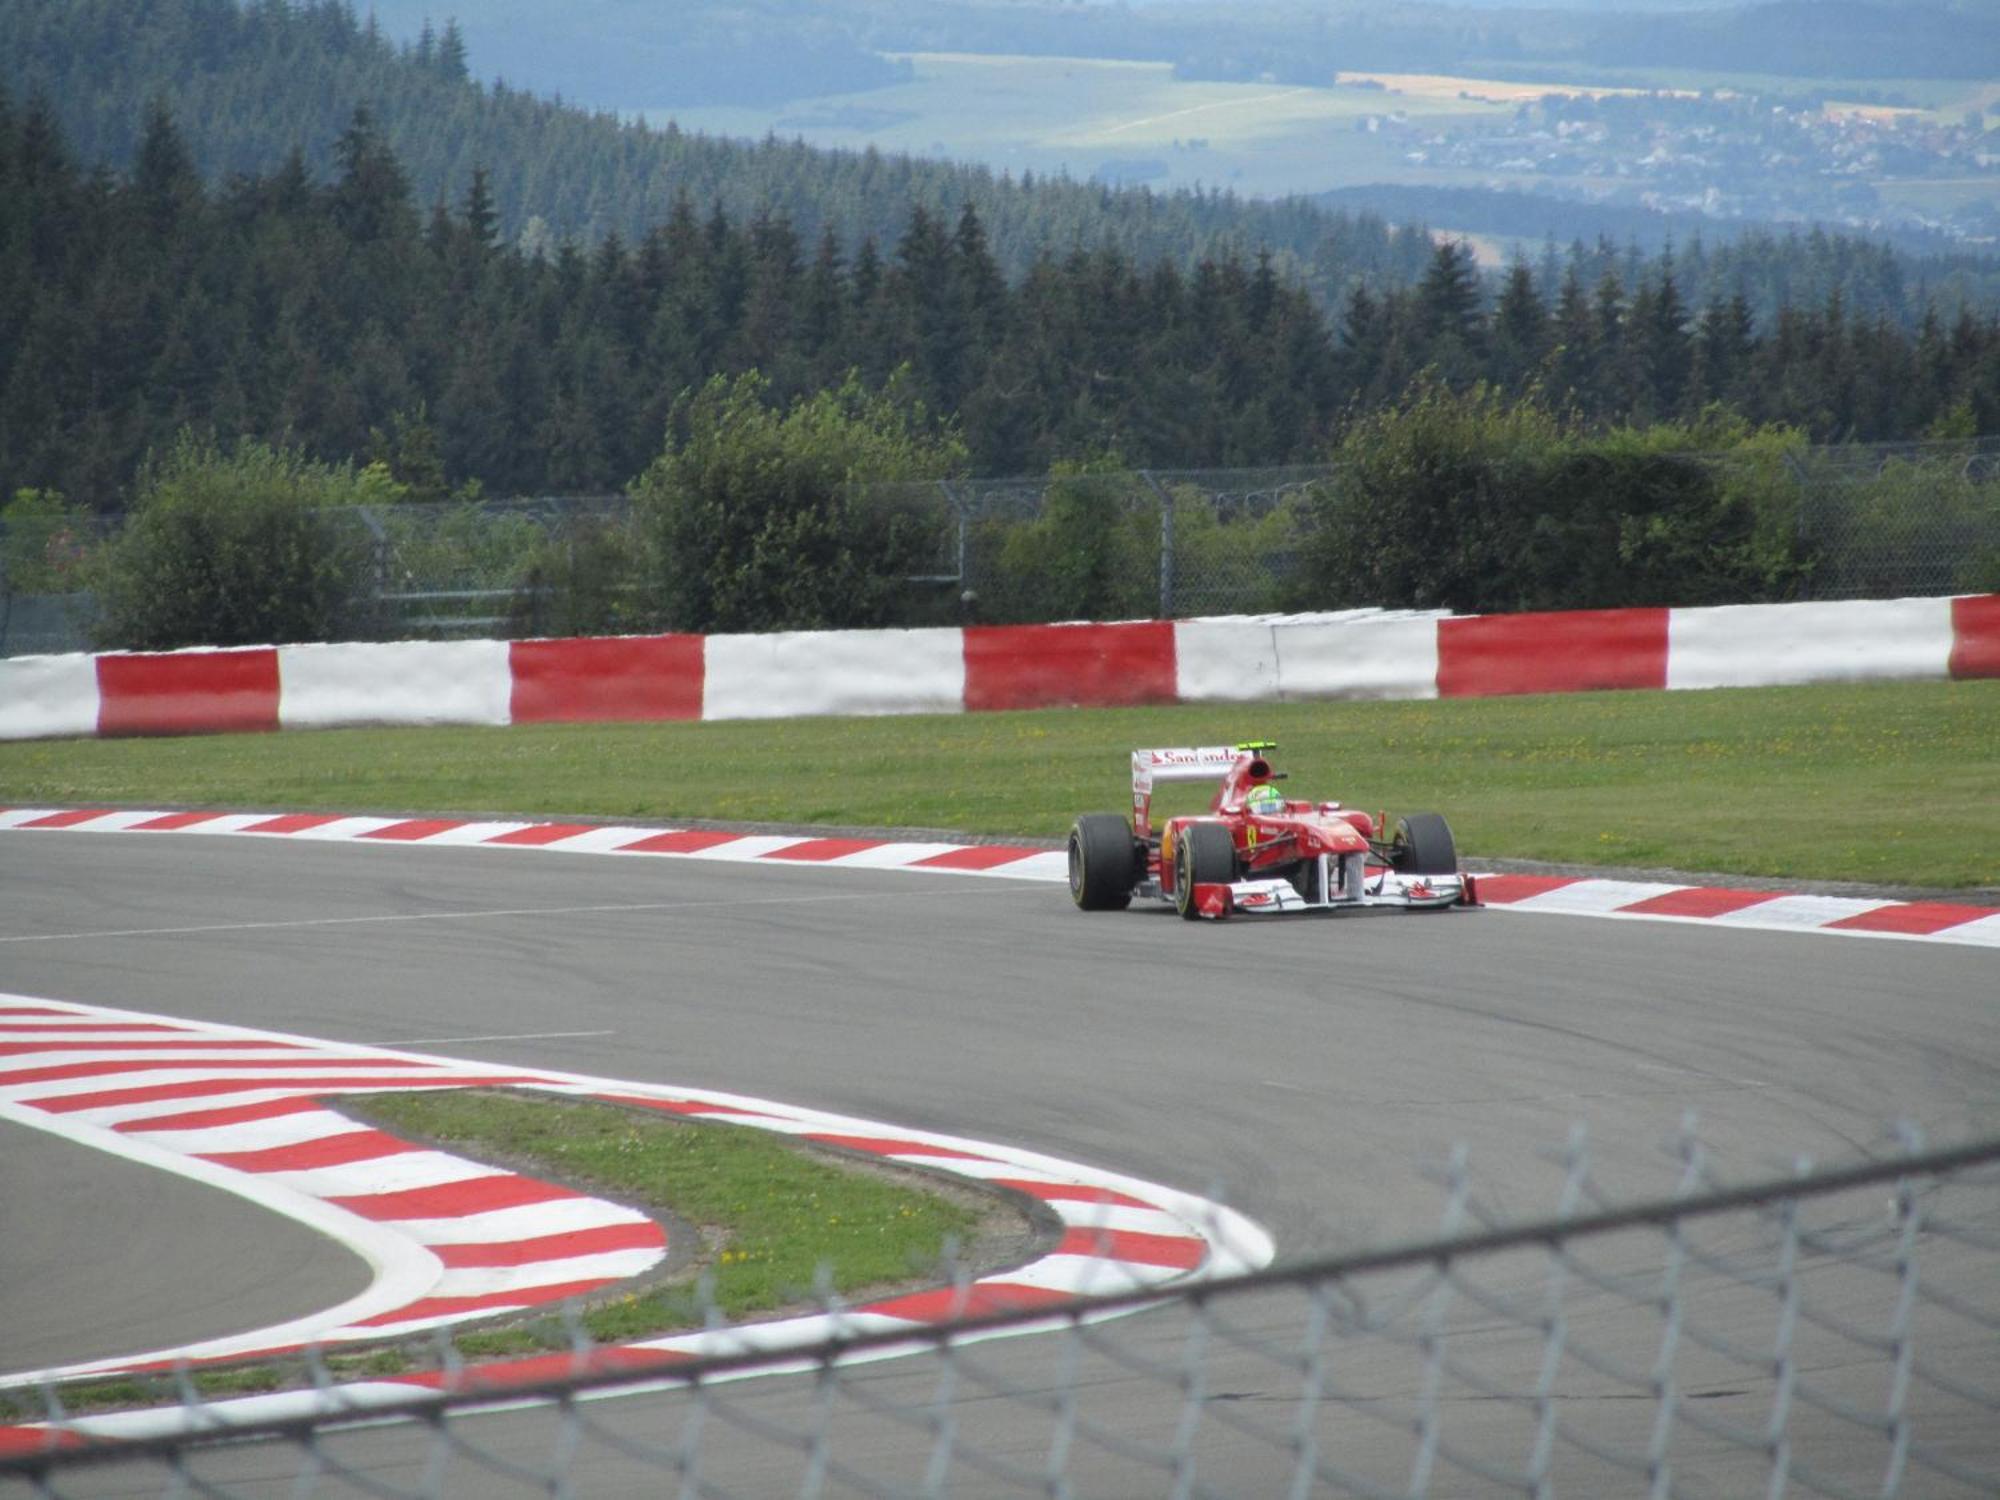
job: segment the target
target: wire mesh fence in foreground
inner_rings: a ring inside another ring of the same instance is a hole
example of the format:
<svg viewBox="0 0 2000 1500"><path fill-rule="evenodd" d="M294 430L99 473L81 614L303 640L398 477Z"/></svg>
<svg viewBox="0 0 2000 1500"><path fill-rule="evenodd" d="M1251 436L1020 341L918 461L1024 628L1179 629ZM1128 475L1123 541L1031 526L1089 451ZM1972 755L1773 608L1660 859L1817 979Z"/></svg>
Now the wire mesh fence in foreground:
<svg viewBox="0 0 2000 1500"><path fill-rule="evenodd" d="M1193 1285L921 1329L854 1326L811 1348L741 1350L671 1368L611 1360L587 1347L501 1372L450 1365L393 1408L360 1405L333 1386L303 1395L312 1415L272 1415L271 1403L189 1403L118 1444L59 1431L44 1451L18 1446L0 1465L39 1495L798 1496L1992 1496L2000 1493L2000 1138L1926 1154L1908 1139L1891 1158L1738 1187L1720 1183L1692 1134L1675 1143L1671 1196L1638 1204L1612 1201L1580 1135L1554 1157L1559 1185L1554 1217L1508 1225L1484 1203L1461 1155L1442 1175L1447 1207L1438 1239Z"/></svg>

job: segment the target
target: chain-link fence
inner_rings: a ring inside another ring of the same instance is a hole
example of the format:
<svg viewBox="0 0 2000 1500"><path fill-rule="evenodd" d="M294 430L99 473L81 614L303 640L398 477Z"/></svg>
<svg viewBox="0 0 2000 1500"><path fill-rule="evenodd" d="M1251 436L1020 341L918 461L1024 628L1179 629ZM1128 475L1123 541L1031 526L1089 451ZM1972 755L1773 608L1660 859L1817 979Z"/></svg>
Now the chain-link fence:
<svg viewBox="0 0 2000 1500"><path fill-rule="evenodd" d="M909 507L927 499L934 507L935 568L910 583L942 590L942 612L957 620L1002 623L1090 618L1170 618L1277 609L1290 580L1314 489L1334 473L1324 466L1240 470L1132 471L868 487L857 502Z"/></svg>
<svg viewBox="0 0 2000 1500"><path fill-rule="evenodd" d="M1128 472L870 486L850 496L850 505L892 512L917 561L898 576L888 624L945 625L1099 618L1172 618L1395 601L1310 598L1300 591L1301 555L1315 521L1315 497L1335 471L1300 466L1280 469ZM623 496L594 496L438 505L354 506L325 516L335 588L310 622L317 639L414 639L613 634L667 628L642 522ZM1799 592L1814 598L1892 597L2000 590L2000 438L1963 442L1805 449L1783 461L1775 504L1796 517ZM118 528L102 521L55 515L0 525L0 656L86 648L123 643L94 628L105 613L90 588L92 560L105 557Z"/></svg>
<svg viewBox="0 0 2000 1500"><path fill-rule="evenodd" d="M1439 1171L1446 1207L1439 1237L1196 1284L925 1326L859 1320L811 1347L773 1348L719 1333L716 1353L673 1366L639 1348L590 1348L504 1367L445 1364L396 1386L325 1384L290 1394L204 1403L184 1371L169 1379L183 1403L163 1412L53 1418L48 1428L0 1428L0 1488L10 1474L40 1495L369 1496L885 1496L1462 1497L1992 1496L2000 1493L2000 1138L1927 1153L1909 1136L1874 1160L1732 1186L1689 1130L1665 1154L1653 1196L1634 1200L1603 1180L1580 1133L1551 1157L1552 1216L1512 1223L1489 1204L1461 1152Z"/></svg>
<svg viewBox="0 0 2000 1500"><path fill-rule="evenodd" d="M605 634L644 628L652 623L641 603L635 564L639 549L631 508L623 496L540 497L501 502L354 508L348 524L366 532L370 579L357 601L354 635L409 639Z"/></svg>
<svg viewBox="0 0 2000 1500"><path fill-rule="evenodd" d="M1799 534L1813 565L1810 587L1815 598L1899 597L2000 590L2000 437L1964 441L1812 448L1790 458L1788 467L1799 488Z"/></svg>

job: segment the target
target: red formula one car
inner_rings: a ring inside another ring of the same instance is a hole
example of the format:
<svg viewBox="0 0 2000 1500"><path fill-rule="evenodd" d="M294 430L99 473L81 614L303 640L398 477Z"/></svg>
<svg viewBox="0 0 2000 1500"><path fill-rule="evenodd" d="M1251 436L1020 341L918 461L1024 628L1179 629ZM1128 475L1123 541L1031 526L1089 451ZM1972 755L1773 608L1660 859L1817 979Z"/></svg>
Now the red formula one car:
<svg viewBox="0 0 2000 1500"><path fill-rule="evenodd" d="M1090 813L1077 819L1068 842L1069 883L1075 904L1087 911L1125 909L1135 896L1171 901L1185 919L1381 907L1428 909L1478 904L1474 880L1459 869L1453 836L1444 818L1434 813L1409 814L1387 829L1385 817L1343 807L1340 802L1288 800L1274 783L1284 778L1267 759L1275 742L1262 741L1233 746L1134 750L1132 757L1132 816ZM1159 830L1152 825L1152 797L1159 783L1219 781L1207 815L1169 817Z"/></svg>

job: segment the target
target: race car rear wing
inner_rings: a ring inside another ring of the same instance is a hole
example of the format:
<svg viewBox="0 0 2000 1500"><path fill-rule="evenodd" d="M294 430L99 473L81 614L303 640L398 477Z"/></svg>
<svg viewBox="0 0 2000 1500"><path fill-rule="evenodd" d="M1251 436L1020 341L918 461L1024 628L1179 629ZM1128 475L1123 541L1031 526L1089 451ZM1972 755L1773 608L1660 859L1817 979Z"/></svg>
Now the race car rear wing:
<svg viewBox="0 0 2000 1500"><path fill-rule="evenodd" d="M1139 749L1132 752L1132 786L1134 831L1141 838L1151 837L1150 806L1155 785L1192 782L1221 782L1244 756L1258 756L1276 746L1274 741L1250 741L1240 745ZM1260 778L1270 775L1268 766L1254 773Z"/></svg>

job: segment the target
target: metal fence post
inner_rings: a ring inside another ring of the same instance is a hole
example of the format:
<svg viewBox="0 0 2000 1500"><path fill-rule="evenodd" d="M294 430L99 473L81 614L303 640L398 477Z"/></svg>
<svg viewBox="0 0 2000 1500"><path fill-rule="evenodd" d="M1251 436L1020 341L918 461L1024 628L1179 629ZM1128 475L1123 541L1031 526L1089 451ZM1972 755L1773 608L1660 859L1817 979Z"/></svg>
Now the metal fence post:
<svg viewBox="0 0 2000 1500"><path fill-rule="evenodd" d="M969 505L961 499L951 481L940 479L936 484L953 514L955 530L955 569L960 590L959 611L961 619L969 619L977 597L967 577Z"/></svg>
<svg viewBox="0 0 2000 1500"><path fill-rule="evenodd" d="M1158 500L1160 509L1159 619L1173 619L1174 525L1172 500L1158 483L1150 470L1141 469L1137 472Z"/></svg>

